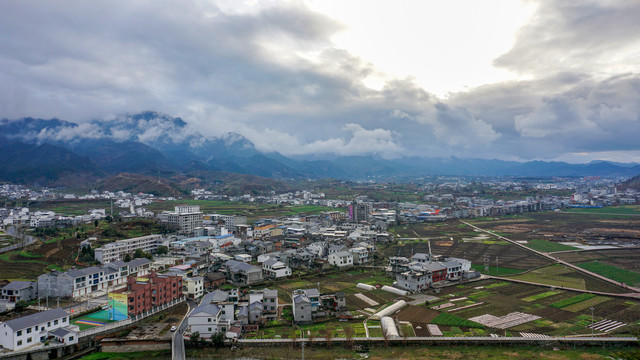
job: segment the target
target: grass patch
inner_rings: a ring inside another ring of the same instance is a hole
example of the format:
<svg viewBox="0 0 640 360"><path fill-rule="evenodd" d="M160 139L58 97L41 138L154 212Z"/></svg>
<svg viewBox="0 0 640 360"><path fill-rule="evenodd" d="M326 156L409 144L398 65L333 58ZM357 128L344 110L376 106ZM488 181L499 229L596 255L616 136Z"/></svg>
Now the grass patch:
<svg viewBox="0 0 640 360"><path fill-rule="evenodd" d="M574 312L579 312L584 310L592 306L595 306L599 304L610 300L610 298L602 296L597 296L595 297L587 300L571 305L564 307L563 310Z"/></svg>
<svg viewBox="0 0 640 360"><path fill-rule="evenodd" d="M501 267L489 266L489 271L486 273L484 265L480 264L472 264L470 267L484 274L501 276L504 275L510 275L519 274L525 271L521 269L517 269Z"/></svg>
<svg viewBox="0 0 640 360"><path fill-rule="evenodd" d="M581 289L586 289L586 283L581 274L572 269L556 264L537 269L524 274L513 277L515 279L562 287Z"/></svg>
<svg viewBox="0 0 640 360"><path fill-rule="evenodd" d="M552 304L550 306L558 308L562 308L587 300L594 298L597 295L586 293L584 293L579 295L559 301Z"/></svg>
<svg viewBox="0 0 640 360"><path fill-rule="evenodd" d="M491 289L508 285L511 284L508 282L500 282L496 283L490 284L484 287L484 288L489 289Z"/></svg>
<svg viewBox="0 0 640 360"><path fill-rule="evenodd" d="M441 313L437 316L431 321L431 325L432 324L447 326L459 326L471 328L484 328L484 325L447 313Z"/></svg>
<svg viewBox="0 0 640 360"><path fill-rule="evenodd" d="M533 240L529 240L525 246L541 252L550 252L570 250L574 250L578 249L572 246L571 246L545 240L541 239L535 239Z"/></svg>
<svg viewBox="0 0 640 360"><path fill-rule="evenodd" d="M578 266L584 269L606 277L613 280L626 284L630 286L634 286L640 282L640 274L630 271L614 266L599 262L595 261L594 262L590 262L578 264Z"/></svg>
<svg viewBox="0 0 640 360"><path fill-rule="evenodd" d="M621 215L640 215L640 206L634 205L632 206L617 206L598 208L571 208L563 210L564 212L573 213L596 214Z"/></svg>
<svg viewBox="0 0 640 360"><path fill-rule="evenodd" d="M551 291L547 291L549 292L545 292L533 295L522 299L523 301L527 302L531 302L544 298L549 297L554 295L559 294L559 292Z"/></svg>

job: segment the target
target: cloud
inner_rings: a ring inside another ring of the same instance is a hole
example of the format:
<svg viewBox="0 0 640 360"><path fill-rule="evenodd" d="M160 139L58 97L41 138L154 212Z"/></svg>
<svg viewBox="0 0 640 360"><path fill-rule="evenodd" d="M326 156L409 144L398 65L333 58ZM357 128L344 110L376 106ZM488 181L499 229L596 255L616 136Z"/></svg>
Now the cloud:
<svg viewBox="0 0 640 360"><path fill-rule="evenodd" d="M587 1L575 2L539 1L532 20L519 30L512 48L493 62L496 66L528 76L520 80L488 84L441 99L420 87L412 77L398 78L380 72L372 62L335 45L331 40L347 26L300 3L282 2L238 5L234 2L163 2L145 1L114 4L110 1L43 3L9 0L0 3L0 41L0 117L15 118L30 116L78 121L80 127L33 135L41 139L109 136L123 141L134 135L144 141L203 141L194 134L221 136L230 132L245 135L262 151L278 151L286 155L320 154L375 154L389 158L405 155L473 157L513 159L551 159L574 153L605 154L640 151L638 51L640 26L640 5L632 1ZM134 134L119 122L142 110L152 110L183 118L189 125L179 130L153 119L138 123L139 131ZM383 85L374 89L366 85L371 78L385 79Z"/></svg>
<svg viewBox="0 0 640 360"><path fill-rule="evenodd" d="M609 76L616 72L637 71L637 50L640 45L640 39L637 35L640 31L640 3L635 1L601 1L597 0L569 1L542 0L538 2L538 7L531 21L518 31L515 45L510 51L494 60L495 65L520 73L533 75L537 77L562 72L579 72Z"/></svg>

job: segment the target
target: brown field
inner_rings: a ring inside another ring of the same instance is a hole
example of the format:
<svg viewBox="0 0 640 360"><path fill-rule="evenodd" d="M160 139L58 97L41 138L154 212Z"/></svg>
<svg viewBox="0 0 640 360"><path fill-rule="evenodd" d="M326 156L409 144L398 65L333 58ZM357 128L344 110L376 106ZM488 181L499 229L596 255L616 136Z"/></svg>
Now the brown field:
<svg viewBox="0 0 640 360"><path fill-rule="evenodd" d="M413 306L409 305L403 309L398 313L394 315L398 320L403 321L408 321L414 323L428 323L436 317L439 313L438 311L430 309L425 306Z"/></svg>

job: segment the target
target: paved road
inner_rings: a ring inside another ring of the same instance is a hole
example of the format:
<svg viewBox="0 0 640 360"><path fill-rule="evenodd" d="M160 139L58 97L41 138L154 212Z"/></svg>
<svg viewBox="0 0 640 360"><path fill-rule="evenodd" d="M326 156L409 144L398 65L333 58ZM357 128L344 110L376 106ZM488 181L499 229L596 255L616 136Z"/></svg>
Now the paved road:
<svg viewBox="0 0 640 360"><path fill-rule="evenodd" d="M35 242L35 238L29 235L22 235L18 233L15 227L10 227L6 230L5 234L11 236L15 238L19 238L16 244L0 248L0 253L2 253L10 251L24 247L31 244Z"/></svg>
<svg viewBox="0 0 640 360"><path fill-rule="evenodd" d="M176 331L172 335L172 360L185 360L184 334L187 327L187 322L186 320L188 316L195 307L197 307L197 303L193 300L187 299L188 310L182 320Z"/></svg>
<svg viewBox="0 0 640 360"><path fill-rule="evenodd" d="M541 252L526 246L513 240L512 240L488 230L483 229L471 224L464 221L460 220L462 223L467 225L477 230L494 236L502 240L509 242L526 250L534 253L538 255L546 258L552 261L571 268L575 270L583 273L597 278L615 285L629 290L633 292L640 293L640 289L628 286L627 285L592 272L570 263L553 256L548 253Z"/></svg>

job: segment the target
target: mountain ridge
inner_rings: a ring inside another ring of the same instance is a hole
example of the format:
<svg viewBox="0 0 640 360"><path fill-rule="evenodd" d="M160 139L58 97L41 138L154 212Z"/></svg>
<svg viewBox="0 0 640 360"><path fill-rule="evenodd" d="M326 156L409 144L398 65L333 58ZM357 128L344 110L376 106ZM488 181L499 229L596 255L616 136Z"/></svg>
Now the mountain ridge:
<svg viewBox="0 0 640 360"><path fill-rule="evenodd" d="M229 133L219 137L207 137L194 130L181 118L150 111L135 114L123 114L107 120L92 120L85 123L75 123L55 118L48 120L29 117L15 120L0 119L0 133L5 142L25 144L20 146L53 146L52 150L59 162L45 165L49 174L43 178L58 179L62 173L84 173L87 178L126 173L169 177L192 171L235 173L279 180L332 178L348 180L361 180L371 178L388 179L440 175L475 176L612 176L629 177L640 174L640 165L599 161L582 164L571 164L554 161L537 161L522 162L491 159L477 159L410 157L387 159L371 155L329 156L322 158L315 156L291 158L276 152L264 153L257 150L253 143L240 134ZM32 161L28 158L48 159L32 147L28 157L15 162L9 161L0 166L0 174L7 180L18 178L23 182L38 178L37 170L19 165ZM15 171L34 172L30 175L18 175ZM60 167L60 174L56 175L56 166Z"/></svg>

